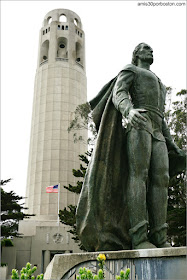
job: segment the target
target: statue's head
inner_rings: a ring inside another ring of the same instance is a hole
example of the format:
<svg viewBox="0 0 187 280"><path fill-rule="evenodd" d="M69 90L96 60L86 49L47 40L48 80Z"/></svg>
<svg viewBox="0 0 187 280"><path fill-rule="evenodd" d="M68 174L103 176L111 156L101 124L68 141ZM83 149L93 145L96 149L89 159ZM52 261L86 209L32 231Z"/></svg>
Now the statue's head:
<svg viewBox="0 0 187 280"><path fill-rule="evenodd" d="M133 52L132 58L132 62L131 63L137 66L138 58L141 60L149 62L150 66L153 62L153 52L152 48L147 44L145 43L141 43L139 44L135 47L135 48Z"/></svg>

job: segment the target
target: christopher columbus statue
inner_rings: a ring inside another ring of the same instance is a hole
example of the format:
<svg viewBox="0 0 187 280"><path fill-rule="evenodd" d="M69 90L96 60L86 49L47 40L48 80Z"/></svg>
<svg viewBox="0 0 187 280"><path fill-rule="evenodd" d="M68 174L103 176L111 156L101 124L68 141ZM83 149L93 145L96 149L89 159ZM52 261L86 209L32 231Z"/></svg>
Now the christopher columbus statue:
<svg viewBox="0 0 187 280"><path fill-rule="evenodd" d="M96 144L86 174L77 209L77 230L81 241L88 251L135 249L158 248L171 247L167 240L167 222L166 224L168 186L169 178L185 168L185 153L179 149L173 141L164 118L164 109L166 94L166 89L159 78L150 70L150 66L153 62L153 50L148 44L140 43L133 52L132 64L126 65L122 71L111 81L103 87L99 93L90 103L93 113L93 117L98 133ZM123 119L127 121L127 126L123 127Z"/></svg>

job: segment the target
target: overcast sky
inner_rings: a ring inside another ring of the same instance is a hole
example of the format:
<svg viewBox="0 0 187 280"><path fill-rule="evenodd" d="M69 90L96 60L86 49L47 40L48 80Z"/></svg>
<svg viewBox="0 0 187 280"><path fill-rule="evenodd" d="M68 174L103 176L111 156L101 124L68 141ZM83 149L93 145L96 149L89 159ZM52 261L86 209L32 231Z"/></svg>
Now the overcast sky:
<svg viewBox="0 0 187 280"><path fill-rule="evenodd" d="M160 1L149 1L150 6L140 6L139 4L147 1L1 1L1 179L13 178L12 183L7 185L6 191L12 189L19 195L25 195L28 159L34 85L34 81L37 63L37 59L39 32L45 15L51 10L61 8L70 9L79 15L82 21L86 39L86 61L87 83L87 95L89 100L96 95L102 86L115 76L127 64L131 62L132 53L136 45L141 42L147 42L154 50L154 63L151 70L157 74L165 85L173 87L175 92L186 87L186 5L176 6L180 3L186 4L186 1L162 1L162 3L169 3L169 6L152 6Z"/></svg>

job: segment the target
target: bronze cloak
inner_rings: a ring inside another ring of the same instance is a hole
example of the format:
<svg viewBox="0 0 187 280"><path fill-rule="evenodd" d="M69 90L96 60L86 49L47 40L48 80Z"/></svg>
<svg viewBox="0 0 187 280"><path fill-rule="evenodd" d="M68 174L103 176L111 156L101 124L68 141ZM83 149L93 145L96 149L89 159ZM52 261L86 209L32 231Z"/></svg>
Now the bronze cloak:
<svg viewBox="0 0 187 280"><path fill-rule="evenodd" d="M120 112L116 110L112 102L112 90L117 78L117 76L104 86L96 97L89 102L93 111L93 118L98 134L96 143L88 166L83 185L82 190L77 208L76 218L77 226L77 232L82 243L87 251L97 251L118 250L131 249L131 239L129 235L130 226L127 205L127 198L126 191L128 172L126 145L126 137L125 130L122 126L122 117ZM185 169L185 158L169 151L169 156L170 176L173 176Z"/></svg>

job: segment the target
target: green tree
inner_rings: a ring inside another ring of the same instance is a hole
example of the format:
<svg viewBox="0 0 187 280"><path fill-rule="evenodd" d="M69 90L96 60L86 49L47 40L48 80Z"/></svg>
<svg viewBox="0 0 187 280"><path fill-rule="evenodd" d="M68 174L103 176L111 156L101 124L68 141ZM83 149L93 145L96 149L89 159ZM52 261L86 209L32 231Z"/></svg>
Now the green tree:
<svg viewBox="0 0 187 280"><path fill-rule="evenodd" d="M77 244L78 242L79 247L81 250L85 250L84 246L83 246L78 237L76 230L76 205L69 205L66 209L66 207L62 210L59 211L59 213L60 221L64 224L70 226L70 230L67 231L72 234L72 238ZM79 179L76 184L77 185L73 186L70 183L68 187L66 186L64 186L64 188L71 192L73 192L77 194L77 195L80 194L82 188L83 180L85 176L86 171L89 161L89 157L91 156L92 150L90 151L85 153L85 155L79 155L79 158L82 163L80 165L80 169L75 170L74 168L72 171L74 176ZM84 164L86 166L83 166L83 162Z"/></svg>
<svg viewBox="0 0 187 280"><path fill-rule="evenodd" d="M83 104L77 106L77 107L74 113L74 119L72 120L68 129L69 132L72 131L74 132L73 136L74 138L74 142L83 141L90 145L94 145L94 144L97 134L95 127L95 125L93 121L91 108L88 102ZM77 131L81 131L82 130L88 130L89 135L88 139L83 139L83 137L82 136L78 136Z"/></svg>
<svg viewBox="0 0 187 280"><path fill-rule="evenodd" d="M184 171L171 178L169 185L168 194L168 210L167 221L169 226L168 233L169 241L175 246L186 246L186 188L185 184L186 178L185 169ZM172 107L167 110L166 115L167 122L170 129L175 142L178 146L180 148L186 151L186 108L187 100L186 96L187 90L184 89L176 94L178 100L171 103ZM170 94L172 93L172 89L170 87L168 93Z"/></svg>
<svg viewBox="0 0 187 280"><path fill-rule="evenodd" d="M1 234L1 238L6 239L7 237L11 237L14 236L18 237L22 236L18 233L18 226L19 220L23 220L23 218L29 218L29 216L34 216L32 215L24 214L23 211L24 209L28 209L21 204L19 202L24 198L15 194L13 191L7 192L2 188L2 186L4 186L12 180L10 179L6 179L8 180L1 180Z"/></svg>
<svg viewBox="0 0 187 280"><path fill-rule="evenodd" d="M92 118L92 112L89 103L85 103L78 106L77 107L74 113L74 118L71 122L68 131L73 131L74 142L82 141L87 142L88 146L93 146L96 138L97 134ZM78 237L76 230L76 205L70 205L59 211L60 221L71 228L67 231L72 234L72 239L78 244L81 250L85 250L84 246L81 243ZM80 168L76 170L74 169L72 170L73 174L76 178L79 178L74 187L70 184L63 187L69 191L77 194L77 196L81 192L83 181L89 161L89 157L91 156L92 150L91 148L89 152L88 150L84 155L79 155L80 162ZM83 139L83 136L78 136L77 132L82 130L88 130L89 135L88 139Z"/></svg>

